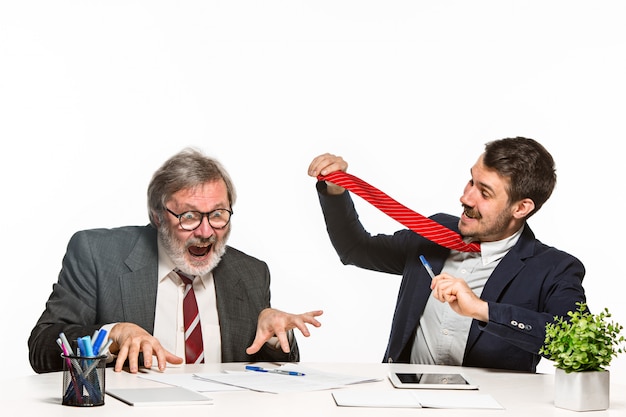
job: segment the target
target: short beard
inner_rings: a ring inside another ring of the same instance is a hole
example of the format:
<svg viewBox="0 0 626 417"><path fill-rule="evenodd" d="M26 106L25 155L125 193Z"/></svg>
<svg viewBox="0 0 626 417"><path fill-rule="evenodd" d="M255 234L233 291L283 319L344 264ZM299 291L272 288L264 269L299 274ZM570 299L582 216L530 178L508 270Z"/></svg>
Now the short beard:
<svg viewBox="0 0 626 417"><path fill-rule="evenodd" d="M470 238L474 241L481 241L485 239L491 239L492 236L501 234L505 230L510 219L509 215L506 211L502 211L497 217L492 224L485 229L486 230L481 230L474 233L462 233L463 238ZM482 219L481 215L473 210L468 210L471 215L476 215L475 219Z"/></svg>
<svg viewBox="0 0 626 417"><path fill-rule="evenodd" d="M201 239L194 238L185 243L180 241L169 227L162 223L158 228L158 233L159 239L165 251L169 256L176 267L184 273L193 276L201 276L206 274L213 270L219 263L226 250L226 243L230 233L230 226L221 240L214 235L208 240L212 245L212 252L208 260L196 262L190 261L187 248L189 244L202 243L206 243L207 239Z"/></svg>

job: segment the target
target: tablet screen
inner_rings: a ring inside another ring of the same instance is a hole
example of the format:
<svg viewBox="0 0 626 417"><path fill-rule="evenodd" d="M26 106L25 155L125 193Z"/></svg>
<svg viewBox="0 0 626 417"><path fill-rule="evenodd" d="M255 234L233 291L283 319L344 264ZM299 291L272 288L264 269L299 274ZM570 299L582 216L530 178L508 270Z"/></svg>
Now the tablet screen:
<svg viewBox="0 0 626 417"><path fill-rule="evenodd" d="M445 374L423 373L397 373L398 378L402 383L409 384L470 384L459 374Z"/></svg>
<svg viewBox="0 0 626 417"><path fill-rule="evenodd" d="M470 383L463 375L456 373L409 373L391 372L389 377L393 385L398 388L413 388L436 389L477 389L478 387Z"/></svg>

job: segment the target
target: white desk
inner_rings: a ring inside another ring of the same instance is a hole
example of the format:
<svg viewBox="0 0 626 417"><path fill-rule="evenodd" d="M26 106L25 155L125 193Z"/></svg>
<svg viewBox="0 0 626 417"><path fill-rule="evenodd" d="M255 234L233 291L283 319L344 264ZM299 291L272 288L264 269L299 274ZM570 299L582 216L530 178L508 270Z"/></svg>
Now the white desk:
<svg viewBox="0 0 626 417"><path fill-rule="evenodd" d="M301 363L304 367L345 374L367 377L381 377L382 381L351 386L341 389L368 390L394 389L386 377L390 370L410 372L461 372L480 386L480 392L489 394L503 406L504 410L435 409L338 407L335 403L330 390L283 394L275 394L247 391L213 392L208 395L214 399L214 404L201 406L131 407L107 395L105 399L105 405L84 410L80 407L61 406L62 373L54 373L35 375L2 381L0 393L0 408L4 416L38 415L47 417L80 415L85 416L130 416L171 417L184 412L185 417L199 416L224 417L240 416L263 417L284 417L292 415L297 417L372 416L467 416L538 417L561 416L581 416L581 413L556 408L553 404L554 374L528 374L470 368L396 364L379 364ZM626 417L626 375L611 374L611 406L607 411L585 412L584 417L601 416ZM148 386L157 386L161 384L124 372L118 374L107 368L106 388L118 388ZM166 372L218 372L225 369L242 371L244 364L232 363L170 368Z"/></svg>

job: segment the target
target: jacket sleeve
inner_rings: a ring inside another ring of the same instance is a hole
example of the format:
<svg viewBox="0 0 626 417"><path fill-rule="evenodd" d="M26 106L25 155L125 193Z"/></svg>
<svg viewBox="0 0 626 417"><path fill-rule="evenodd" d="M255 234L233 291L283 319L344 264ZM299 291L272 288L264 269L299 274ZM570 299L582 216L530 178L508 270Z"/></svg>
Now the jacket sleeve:
<svg viewBox="0 0 626 417"><path fill-rule="evenodd" d="M81 234L75 234L70 241L57 282L53 286L52 292L46 303L45 309L31 332L28 342L30 364L35 372L39 373L57 371L62 369L63 365L60 349L56 342L60 332L64 332L70 343L80 337L91 334L102 326L96 323L96 284L95 271L90 262L83 261L90 259L86 244L81 241Z"/></svg>
<svg viewBox="0 0 626 417"><path fill-rule="evenodd" d="M373 235L366 231L360 221L352 199L348 191L338 195L327 195L325 182L319 181L316 185L319 199L330 240L340 259L344 265L351 265L370 270L399 275L403 273L406 262L407 254L415 251L413 238L417 235L407 230L402 230L392 235L377 234Z"/></svg>
<svg viewBox="0 0 626 417"><path fill-rule="evenodd" d="M515 279L511 281L507 290L501 294L501 301L489 300L489 322L478 324L481 329L507 341L515 346L537 355L544 343L546 323L554 321L555 316L567 318L567 312L577 310L576 302L586 302L585 294L582 284L585 271L581 262L572 256L552 248L550 248L538 256L528 259L524 268Z"/></svg>
<svg viewBox="0 0 626 417"><path fill-rule="evenodd" d="M286 353L267 343L255 354L249 355L245 352L246 348L252 344L256 335L258 317L261 311L271 306L271 293L270 289L271 279L269 269L266 263L229 246L221 261L213 272L220 325L222 352L222 362L295 362L300 360L297 342L295 337L290 337L290 352Z"/></svg>

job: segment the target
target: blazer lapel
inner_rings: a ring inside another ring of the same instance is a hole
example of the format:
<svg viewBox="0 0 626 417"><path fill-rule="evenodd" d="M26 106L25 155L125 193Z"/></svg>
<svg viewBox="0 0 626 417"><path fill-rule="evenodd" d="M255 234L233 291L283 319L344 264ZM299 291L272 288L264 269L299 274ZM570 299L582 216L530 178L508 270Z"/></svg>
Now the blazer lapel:
<svg viewBox="0 0 626 417"><path fill-rule="evenodd" d="M240 271L236 268L236 264L233 263L229 254L229 249L228 247L220 262L213 271L213 276L216 294L218 313L220 317L228 317L229 309L234 301L243 302L243 296L246 292L242 282ZM228 326L228 322L223 322L220 326ZM228 303L224 303L223 300L232 300ZM223 336L226 332L222 331Z"/></svg>
<svg viewBox="0 0 626 417"><path fill-rule="evenodd" d="M487 281L481 295L481 300L488 301L498 302L502 293L509 284L525 266L524 260L529 257L533 256L535 237L527 223L518 242L504 257L495 269ZM471 326L465 352L466 357L467 353L476 342L482 333L478 326L477 320L473 320Z"/></svg>
<svg viewBox="0 0 626 417"><path fill-rule="evenodd" d="M139 325L151 333L153 332L156 303L158 267L158 255L156 230L151 227L146 227L125 261L128 268L128 272L120 274L119 278L121 290L123 313L125 318Z"/></svg>

